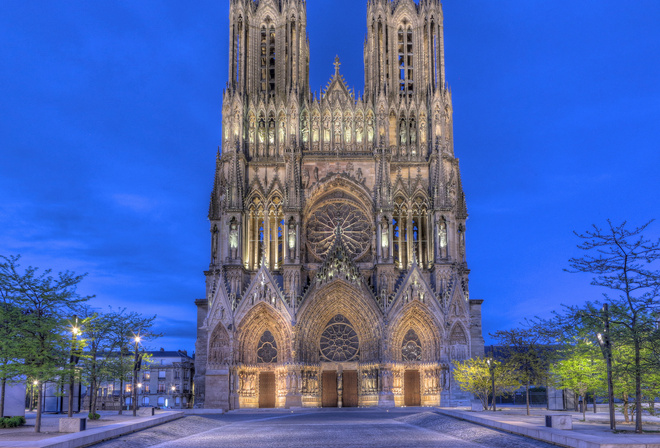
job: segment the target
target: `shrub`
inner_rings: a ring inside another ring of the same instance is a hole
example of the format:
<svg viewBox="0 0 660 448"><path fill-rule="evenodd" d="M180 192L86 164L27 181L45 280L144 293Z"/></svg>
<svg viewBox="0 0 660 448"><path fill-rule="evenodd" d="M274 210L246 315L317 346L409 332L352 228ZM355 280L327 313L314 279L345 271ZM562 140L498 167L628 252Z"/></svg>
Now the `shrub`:
<svg viewBox="0 0 660 448"><path fill-rule="evenodd" d="M16 416L14 417L7 417L0 419L0 428L12 428L24 425L25 423L25 418L21 416Z"/></svg>
<svg viewBox="0 0 660 448"><path fill-rule="evenodd" d="M91 420L96 420L100 419L100 414L96 413L91 413L91 411L88 415L88 418Z"/></svg>

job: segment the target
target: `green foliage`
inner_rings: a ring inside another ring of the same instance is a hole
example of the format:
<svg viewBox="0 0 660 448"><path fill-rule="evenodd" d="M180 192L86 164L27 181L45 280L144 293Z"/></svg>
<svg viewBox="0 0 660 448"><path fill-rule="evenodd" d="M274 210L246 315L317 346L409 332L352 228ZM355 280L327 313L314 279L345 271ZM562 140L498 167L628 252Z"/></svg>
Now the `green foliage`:
<svg viewBox="0 0 660 448"><path fill-rule="evenodd" d="M604 361L594 349L594 345L587 341L578 341L577 344L568 351L563 359L555 363L551 368L553 376L552 380L556 387L564 389L570 389L577 395L582 397L583 403L586 403L586 396L589 392L593 393L602 392L606 387L606 367ZM586 412L586 404L583 408L583 419Z"/></svg>
<svg viewBox="0 0 660 448"><path fill-rule="evenodd" d="M99 420L101 416L97 413L91 413L91 411L88 415L88 418L91 420Z"/></svg>
<svg viewBox="0 0 660 448"><path fill-rule="evenodd" d="M21 426L25 424L26 422L25 418L21 416L16 416L14 417L10 417L0 418L0 428L13 428Z"/></svg>
<svg viewBox="0 0 660 448"><path fill-rule="evenodd" d="M544 384L549 376L550 364L556 352L549 348L549 334L541 323L533 322L527 322L526 326L509 330L498 331L491 335L503 345L504 349L503 354L507 360L507 364L514 372L515 377L526 387L527 414L530 414L530 399L529 392L532 384Z"/></svg>
<svg viewBox="0 0 660 448"><path fill-rule="evenodd" d="M657 371L660 367L660 332L657 327L657 318L660 311L660 241L650 241L642 235L652 221L639 227L628 229L626 222L616 226L609 221L605 230L595 226L583 234L576 234L583 242L577 247L585 252L584 256L569 259L570 272L593 274L591 284L605 290L603 302L588 302L581 306L566 307L565 313L557 318L569 332L576 328L591 339L604 341L603 355L608 357L610 343L613 360L613 376L615 395L626 402L630 396L634 396L636 410L641 408L649 372ZM642 432L641 412L636 415L635 432ZM606 322L610 328L609 332L604 331ZM608 304L607 310L602 304Z"/></svg>
<svg viewBox="0 0 660 448"><path fill-rule="evenodd" d="M489 395L493 396L491 371L487 359L481 358L474 358L463 361L456 361L453 363L454 369L453 374L454 378L459 384L462 390L473 394L481 400L484 409L488 409L488 399ZM518 388L520 384L513 374L510 367L495 360L491 360L491 365L493 366L495 378L495 391L494 396L506 395Z"/></svg>

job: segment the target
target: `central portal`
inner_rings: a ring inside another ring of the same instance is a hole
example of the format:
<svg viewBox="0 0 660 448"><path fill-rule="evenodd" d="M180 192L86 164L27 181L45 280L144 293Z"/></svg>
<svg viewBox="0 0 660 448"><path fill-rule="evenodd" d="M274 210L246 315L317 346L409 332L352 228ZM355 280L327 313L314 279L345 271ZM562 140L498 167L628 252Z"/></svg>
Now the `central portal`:
<svg viewBox="0 0 660 448"><path fill-rule="evenodd" d="M418 370L406 370L404 374L404 402L405 406L421 406L420 383L420 374Z"/></svg>
<svg viewBox="0 0 660 448"><path fill-rule="evenodd" d="M276 391L275 372L261 372L259 376L259 408L276 408Z"/></svg>
<svg viewBox="0 0 660 448"><path fill-rule="evenodd" d="M322 407L338 407L337 379L337 371L324 371L322 375Z"/></svg>
<svg viewBox="0 0 660 448"><path fill-rule="evenodd" d="M342 378L343 380L343 386L342 403L343 407L358 407L358 372L354 370L347 370L343 372Z"/></svg>

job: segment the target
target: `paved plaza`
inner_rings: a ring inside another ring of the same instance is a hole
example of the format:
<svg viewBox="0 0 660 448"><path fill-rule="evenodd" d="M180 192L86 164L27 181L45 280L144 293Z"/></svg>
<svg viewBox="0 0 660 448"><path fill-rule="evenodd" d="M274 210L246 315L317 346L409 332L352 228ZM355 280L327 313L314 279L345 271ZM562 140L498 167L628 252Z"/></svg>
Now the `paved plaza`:
<svg viewBox="0 0 660 448"><path fill-rule="evenodd" d="M188 447L239 448L257 447L262 448L363 447L392 447L511 448L550 448L552 445L493 430L417 408L381 410L367 409L356 409L301 411L234 412L223 415L191 416L153 428L93 446L100 448L134 448L159 447L184 448Z"/></svg>

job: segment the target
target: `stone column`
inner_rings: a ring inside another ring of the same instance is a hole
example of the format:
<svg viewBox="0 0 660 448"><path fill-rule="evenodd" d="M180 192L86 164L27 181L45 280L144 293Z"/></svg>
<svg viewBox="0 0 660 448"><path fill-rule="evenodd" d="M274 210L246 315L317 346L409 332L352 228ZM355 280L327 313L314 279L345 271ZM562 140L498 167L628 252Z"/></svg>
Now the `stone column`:
<svg viewBox="0 0 660 448"><path fill-rule="evenodd" d="M285 264L288 260L288 251L289 253L288 244L288 237L289 233L288 228L288 217L285 216L284 220L283 231L283 253L282 257L283 259L282 264Z"/></svg>
<svg viewBox="0 0 660 448"><path fill-rule="evenodd" d="M379 380L378 382L377 389L380 389L379 394L379 406L386 407L395 407L394 396L392 392L392 374L391 370L389 366L381 366L378 371L378 376Z"/></svg>
<svg viewBox="0 0 660 448"><path fill-rule="evenodd" d="M343 394L343 380L342 376L343 372L340 368L337 373L337 384L338 404L338 408L342 408L343 402L342 404Z"/></svg>
<svg viewBox="0 0 660 448"><path fill-rule="evenodd" d="M298 264L300 263L300 256L301 236L300 222L298 219L296 222L296 252L295 263Z"/></svg>
<svg viewBox="0 0 660 448"><path fill-rule="evenodd" d="M383 260L384 256L381 238L382 232L382 220L378 218L376 234L377 256L377 262L381 262Z"/></svg>

